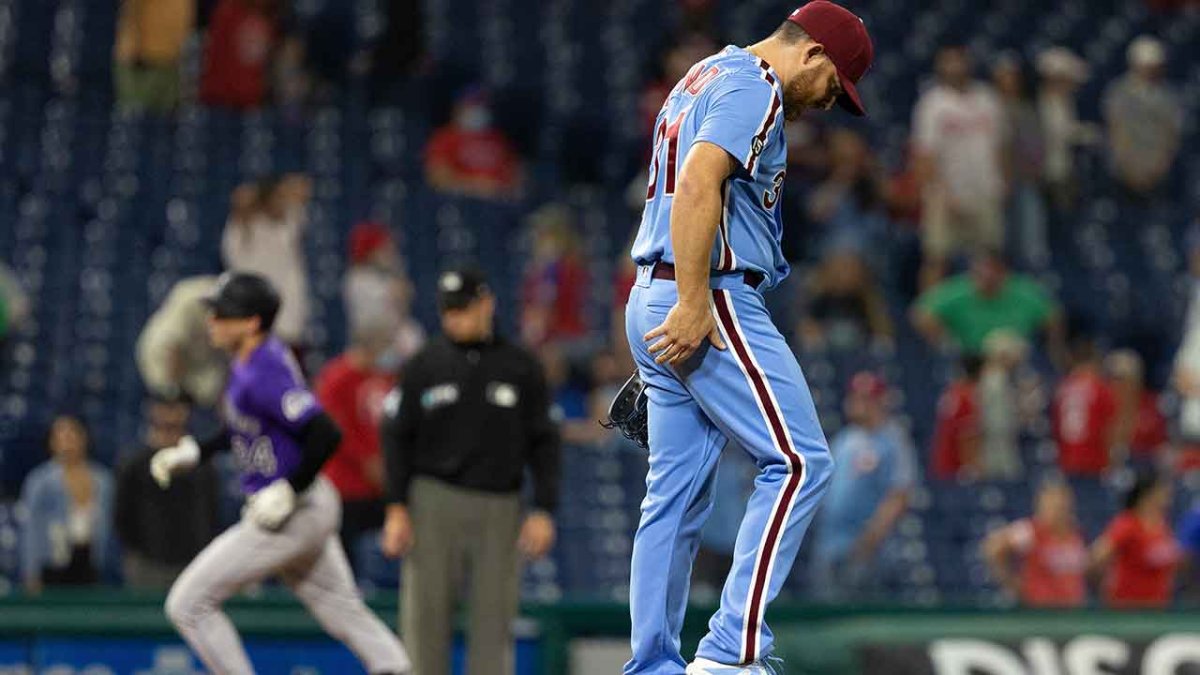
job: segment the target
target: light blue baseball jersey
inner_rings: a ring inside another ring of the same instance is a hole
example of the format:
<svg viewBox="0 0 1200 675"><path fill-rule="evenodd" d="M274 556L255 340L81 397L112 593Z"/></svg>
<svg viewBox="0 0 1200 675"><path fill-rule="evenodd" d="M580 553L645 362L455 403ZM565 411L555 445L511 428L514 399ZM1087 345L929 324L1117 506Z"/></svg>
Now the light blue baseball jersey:
<svg viewBox="0 0 1200 675"><path fill-rule="evenodd" d="M741 47L730 46L696 64L670 93L656 119L653 156L650 167L647 200L637 238L632 249L632 258L640 265L675 261L670 239L670 219L677 174L693 144L704 140L726 150L741 165L726 181L722 190L723 211L711 256L711 269L718 271L753 270L765 275L764 289L777 285L790 271L780 247L782 229L778 206L786 171L787 150L784 129L783 94L778 76L767 63Z"/></svg>
<svg viewBox="0 0 1200 675"><path fill-rule="evenodd" d="M696 657L731 666L734 673L772 653L775 638L765 620L766 609L783 588L805 533L832 478L833 465L810 392L796 358L772 320L761 291L779 283L789 271L780 249L779 199L786 167L782 93L777 75L762 60L743 49L731 46L695 65L670 94L659 115L645 211L632 255L640 267L626 307L626 336L648 393L649 467L646 490L631 558L630 604L632 654L623 675L681 675L688 665L679 648L693 563L704 525L713 509L714 472L728 442L740 446L758 470L733 545L733 562L708 632L697 648ZM739 165L721 187L722 213L711 256L712 311L727 350L702 348L680 367L658 364L642 336L662 323L679 298L675 281L653 276L652 262L675 263L670 237L670 215L678 172L693 145L703 140L723 148ZM752 288L737 270L762 273L765 281Z"/></svg>

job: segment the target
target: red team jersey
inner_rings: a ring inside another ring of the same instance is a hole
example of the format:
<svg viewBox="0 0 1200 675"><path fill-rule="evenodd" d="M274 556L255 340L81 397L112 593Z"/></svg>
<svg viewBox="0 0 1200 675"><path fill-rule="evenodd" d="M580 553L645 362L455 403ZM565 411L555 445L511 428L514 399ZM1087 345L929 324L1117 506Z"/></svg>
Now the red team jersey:
<svg viewBox="0 0 1200 675"><path fill-rule="evenodd" d="M587 273L581 262L573 256L564 256L552 262L529 269L522 282L522 304L526 309L543 308L550 310L544 334L538 337L537 343L574 339L584 336L587 330L585 315L587 300Z"/></svg>
<svg viewBox="0 0 1200 675"><path fill-rule="evenodd" d="M208 33L208 44L203 57L204 62L200 85L200 99L204 104L237 108L252 108L262 104L266 93L268 61L275 42L276 32L272 20L262 13L239 2L224 0L219 2L213 12Z"/></svg>
<svg viewBox="0 0 1200 675"><path fill-rule="evenodd" d="M935 478L945 480L954 479L964 466L963 447L969 439L979 434L979 413L975 385L968 381L958 381L951 384L942 395L938 402L937 422L934 434L932 471Z"/></svg>
<svg viewBox="0 0 1200 675"><path fill-rule="evenodd" d="M1114 518L1105 533L1114 547L1113 564L1105 583L1104 594L1107 605L1118 607L1163 607L1169 604L1174 576L1180 557L1180 551L1170 528L1165 522L1152 526L1145 523L1133 513L1123 512Z"/></svg>
<svg viewBox="0 0 1200 675"><path fill-rule="evenodd" d="M380 372L358 369L343 355L330 361L320 374L316 388L316 394L326 411L342 430L343 436L340 446L324 467L323 472L334 484L343 498L349 500L372 499L380 497L382 492L368 479L365 467L367 462L380 455L379 427L383 412L385 399L394 385L393 378Z"/></svg>
<svg viewBox="0 0 1200 675"><path fill-rule="evenodd" d="M1042 607L1071 607L1083 605L1086 599L1085 573L1088 565L1088 553L1082 537L1077 531L1072 530L1064 534L1056 534L1035 518L1019 520L1010 526L1010 534L1015 550L1023 556L1020 575L1020 590L1022 603L1029 606Z"/></svg>
<svg viewBox="0 0 1200 675"><path fill-rule="evenodd" d="M434 132L426 147L425 156L427 165L440 165L452 170L454 175L462 179L484 180L505 188L515 188L518 178L519 160L509 141L501 132L490 129L475 131L461 129L449 125Z"/></svg>
<svg viewBox="0 0 1200 675"><path fill-rule="evenodd" d="M1155 392L1147 390L1142 392L1135 415L1134 426L1130 444L1131 453L1136 456L1147 457L1155 455L1168 442L1167 422L1159 408L1158 396Z"/></svg>
<svg viewBox="0 0 1200 675"><path fill-rule="evenodd" d="M1108 469L1110 432L1116 410L1116 402L1111 388L1099 374L1089 371L1071 373L1060 385L1055 396L1052 413L1052 420L1060 467L1065 473L1073 475L1097 475Z"/></svg>

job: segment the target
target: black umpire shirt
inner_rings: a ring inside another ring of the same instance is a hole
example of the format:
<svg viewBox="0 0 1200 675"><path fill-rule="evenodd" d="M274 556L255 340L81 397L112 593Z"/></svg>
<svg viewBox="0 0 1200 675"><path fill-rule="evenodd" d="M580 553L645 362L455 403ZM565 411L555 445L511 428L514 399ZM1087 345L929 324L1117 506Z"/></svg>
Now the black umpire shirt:
<svg viewBox="0 0 1200 675"><path fill-rule="evenodd" d="M411 358L405 366L400 386L388 399L380 436L387 470L386 496L389 503L407 503L409 485L413 476L427 476L459 487L497 493L519 492L527 466L534 478L534 506L552 512L558 501L560 457L558 429L550 417L550 400L541 366L531 353L502 339L460 344L440 336Z"/></svg>

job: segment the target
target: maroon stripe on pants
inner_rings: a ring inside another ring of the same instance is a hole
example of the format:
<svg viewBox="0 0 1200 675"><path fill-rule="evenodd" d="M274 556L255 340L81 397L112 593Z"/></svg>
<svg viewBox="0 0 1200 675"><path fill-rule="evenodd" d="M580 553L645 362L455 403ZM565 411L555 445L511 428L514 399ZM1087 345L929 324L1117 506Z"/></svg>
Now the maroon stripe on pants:
<svg viewBox="0 0 1200 675"><path fill-rule="evenodd" d="M768 589L768 571L783 532L787 511L803 480L803 459L791 450L788 440L786 428L771 400L767 383L751 359L748 345L744 342L739 334L727 293L720 290L713 290L714 302L718 317L725 331L731 349L749 375L753 392L766 414L770 431L776 446L788 461L789 475L782 489L783 493L769 519L767 533L751 583L751 600L747 609L747 629L743 639L743 661L748 664L756 658L757 640Z"/></svg>

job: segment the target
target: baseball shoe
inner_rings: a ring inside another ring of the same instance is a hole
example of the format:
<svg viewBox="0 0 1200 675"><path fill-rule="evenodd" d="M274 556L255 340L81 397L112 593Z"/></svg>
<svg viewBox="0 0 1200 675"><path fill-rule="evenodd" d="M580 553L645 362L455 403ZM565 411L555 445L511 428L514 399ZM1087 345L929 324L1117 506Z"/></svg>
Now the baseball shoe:
<svg viewBox="0 0 1200 675"><path fill-rule="evenodd" d="M747 666L731 666L717 663L706 659L698 658L687 668L686 675L784 675L781 660L775 657L768 657Z"/></svg>

